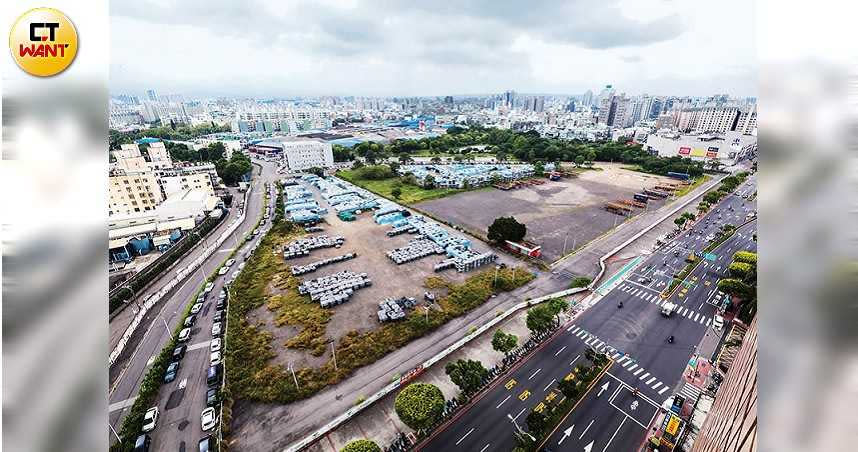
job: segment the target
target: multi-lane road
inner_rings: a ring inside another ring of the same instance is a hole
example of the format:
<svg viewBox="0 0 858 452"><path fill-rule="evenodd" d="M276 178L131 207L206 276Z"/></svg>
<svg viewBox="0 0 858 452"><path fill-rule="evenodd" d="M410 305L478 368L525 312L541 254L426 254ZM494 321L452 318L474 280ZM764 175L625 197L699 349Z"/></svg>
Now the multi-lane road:
<svg viewBox="0 0 858 452"><path fill-rule="evenodd" d="M155 307L157 320L149 324L147 330L125 365L119 372L109 396L109 424L118 431L124 415L134 402L142 380L155 357L166 345L170 338L165 322L171 333L181 320L187 304L209 275L213 273L255 227L265 207L265 184L278 179L275 164L260 162L262 169L254 177L249 189L246 218L240 226L205 263L163 302ZM215 285L197 318L176 378L173 382L162 384L156 403L160 410L160 415L156 429L148 434L152 437L152 450L190 450L196 448L197 441L207 434L201 431L200 413L206 406L206 372L210 364L211 325L215 310L215 300L226 279L245 259L246 252L259 241L270 225L270 220L264 222L258 235L243 245L234 256L235 262L227 275L216 278ZM269 205L273 207L275 200L273 196L269 198ZM111 443L115 439L111 433Z"/></svg>
<svg viewBox="0 0 858 452"><path fill-rule="evenodd" d="M738 188L736 194L728 196L691 228L651 254L634 258L593 294L594 304L489 389L476 401L421 446L422 451L477 451L510 450L515 447L515 422L524 429L527 414L547 398L562 397L556 385L578 364L587 348L593 348L609 355L613 360L611 367L598 381L547 441L545 447L553 450L588 451L633 451L644 441L649 425L666 399L677 393L692 397L699 393L698 388L680 383L682 373L707 330L714 329L713 320L717 312L717 281L725 275L733 254L740 250L757 250L752 238L757 224L749 221L712 252L716 259L699 264L679 288L667 300L660 296L689 253L699 252L709 244L706 237L724 224L742 225L756 206L740 196L754 190L753 176ZM670 317L661 316L662 306L668 301L677 304L678 310ZM672 344L666 340L672 334L675 339Z"/></svg>

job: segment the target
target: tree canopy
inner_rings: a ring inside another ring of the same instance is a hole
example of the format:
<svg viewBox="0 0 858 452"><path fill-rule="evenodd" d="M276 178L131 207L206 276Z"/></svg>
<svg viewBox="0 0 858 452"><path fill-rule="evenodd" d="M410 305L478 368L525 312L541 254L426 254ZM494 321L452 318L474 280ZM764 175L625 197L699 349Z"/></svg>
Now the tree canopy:
<svg viewBox="0 0 858 452"><path fill-rule="evenodd" d="M345 446L340 452L381 452L381 448L373 441L366 439L359 439L348 442Z"/></svg>
<svg viewBox="0 0 858 452"><path fill-rule="evenodd" d="M463 393L470 394L478 390L487 377L488 373L487 369L478 361L472 360L464 360L460 359L454 362L449 362L445 367L446 374L450 377L451 381L457 385Z"/></svg>
<svg viewBox="0 0 858 452"><path fill-rule="evenodd" d="M444 408L445 402L443 395L437 387L431 384L425 383L411 383L396 396L395 403L395 411L403 423L415 430L426 429L432 426L439 420Z"/></svg>
<svg viewBox="0 0 858 452"><path fill-rule="evenodd" d="M519 242L524 239L527 230L525 225L517 221L514 217L510 216L511 217L500 217L494 220L488 229L488 239L497 243L497 244L501 244L505 241Z"/></svg>
<svg viewBox="0 0 858 452"><path fill-rule="evenodd" d="M506 333L499 329L495 331L492 340L492 346L494 350L506 354L513 350L517 345L518 337L515 335Z"/></svg>

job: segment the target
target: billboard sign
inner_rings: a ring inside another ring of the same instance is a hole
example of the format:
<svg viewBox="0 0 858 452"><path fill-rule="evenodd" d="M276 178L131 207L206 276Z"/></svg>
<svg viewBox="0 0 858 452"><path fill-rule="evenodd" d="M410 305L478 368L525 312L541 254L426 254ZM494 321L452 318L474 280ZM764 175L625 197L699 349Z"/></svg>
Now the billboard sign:
<svg viewBox="0 0 858 452"><path fill-rule="evenodd" d="M691 148L687 147L680 147L679 150L679 154L683 155L687 155L690 154L691 150Z"/></svg>

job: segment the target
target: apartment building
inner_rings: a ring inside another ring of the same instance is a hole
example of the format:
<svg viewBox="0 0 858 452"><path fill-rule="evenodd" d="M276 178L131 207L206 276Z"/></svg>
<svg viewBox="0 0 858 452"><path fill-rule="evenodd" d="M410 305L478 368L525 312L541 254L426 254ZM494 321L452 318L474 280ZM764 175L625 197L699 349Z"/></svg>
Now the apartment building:
<svg viewBox="0 0 858 452"><path fill-rule="evenodd" d="M217 179L215 164L208 163L161 170L156 172L158 182L160 186L164 198L168 198L176 193L189 190L195 190L203 193L210 197L215 195L214 189Z"/></svg>
<svg viewBox="0 0 858 452"><path fill-rule="evenodd" d="M155 173L151 171L129 171L119 168L113 168L109 174L109 203L108 208L110 216L125 216L143 212L153 211L165 198L158 183Z"/></svg>
<svg viewBox="0 0 858 452"><path fill-rule="evenodd" d="M756 128L756 107L721 106L717 107L704 107L685 109L680 112L677 123L678 129L683 132L698 131L702 132L723 133L731 131L738 131L744 134L751 134Z"/></svg>

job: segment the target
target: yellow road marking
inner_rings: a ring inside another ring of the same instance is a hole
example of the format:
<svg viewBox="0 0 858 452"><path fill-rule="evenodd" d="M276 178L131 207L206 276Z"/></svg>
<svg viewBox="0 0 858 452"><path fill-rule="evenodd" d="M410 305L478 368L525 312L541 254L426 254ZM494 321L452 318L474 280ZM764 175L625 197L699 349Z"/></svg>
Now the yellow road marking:
<svg viewBox="0 0 858 452"><path fill-rule="evenodd" d="M545 408L545 404L541 402L534 408L534 411L541 413Z"/></svg>
<svg viewBox="0 0 858 452"><path fill-rule="evenodd" d="M529 390L525 390L517 397L522 401L523 401L527 399L531 393Z"/></svg>
<svg viewBox="0 0 858 452"><path fill-rule="evenodd" d="M564 380L567 381L573 380L575 378L575 374L574 372L570 372L565 378L564 376Z"/></svg>
<svg viewBox="0 0 858 452"><path fill-rule="evenodd" d="M517 383L515 379L510 379L505 385L505 386L508 390L513 388L516 384Z"/></svg>
<svg viewBox="0 0 858 452"><path fill-rule="evenodd" d="M549 402L553 401L557 396L557 395L558 394L553 391L552 391L547 395L545 400Z"/></svg>

